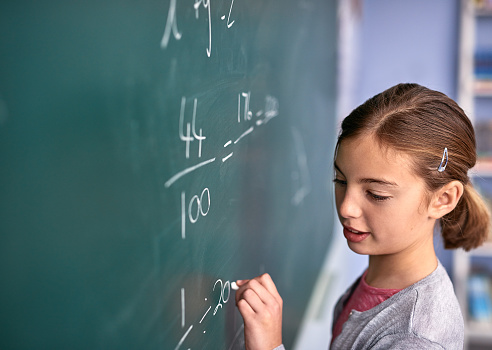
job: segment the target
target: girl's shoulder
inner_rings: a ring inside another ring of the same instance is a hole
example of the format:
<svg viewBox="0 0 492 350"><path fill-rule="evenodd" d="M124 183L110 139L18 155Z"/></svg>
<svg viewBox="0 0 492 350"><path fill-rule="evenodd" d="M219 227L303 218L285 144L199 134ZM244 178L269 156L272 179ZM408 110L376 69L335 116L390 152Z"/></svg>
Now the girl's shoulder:
<svg viewBox="0 0 492 350"><path fill-rule="evenodd" d="M427 339L443 341L447 338L447 342L463 341L464 331L464 323L460 306L456 297L452 283L444 267L440 263L435 272L409 288L408 293L413 296L412 298L411 329L413 333Z"/></svg>
<svg viewBox="0 0 492 350"><path fill-rule="evenodd" d="M388 322L388 329L392 328L391 332L399 333L402 338L415 337L440 345L447 349L462 349L464 334L464 323L459 304L456 297L452 283L444 267L440 262L434 272L428 276L398 293L387 301L388 303L381 308L375 318Z"/></svg>
<svg viewBox="0 0 492 350"><path fill-rule="evenodd" d="M412 285L402 290L389 299L374 309L380 308L380 310L373 310L378 314L383 309L393 308L404 317L411 315L412 328L424 323L428 324L434 322L442 323L441 317L451 317L463 326L463 320L460 307L455 294L453 285L445 269L439 261L438 266L435 271L426 277ZM426 322L417 322L422 319Z"/></svg>
<svg viewBox="0 0 492 350"><path fill-rule="evenodd" d="M334 344L359 344L361 349L370 348L378 349L380 345L389 341L404 344L415 342L417 338L424 342L448 349L462 349L464 334L464 324L459 305L457 301L451 281L444 267L439 263L437 269L428 276L414 284L402 290L374 308L364 312L354 312L344 326L344 330L340 336L336 338Z"/></svg>

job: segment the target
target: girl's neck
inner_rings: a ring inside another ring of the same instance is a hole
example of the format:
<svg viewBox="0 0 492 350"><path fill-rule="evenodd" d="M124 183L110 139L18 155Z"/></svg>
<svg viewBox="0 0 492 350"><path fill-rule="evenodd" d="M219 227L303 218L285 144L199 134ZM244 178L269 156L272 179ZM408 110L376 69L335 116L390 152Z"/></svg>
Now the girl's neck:
<svg viewBox="0 0 492 350"><path fill-rule="evenodd" d="M388 289L403 289L417 282L432 273L438 267L438 260L434 248L433 242L411 252L403 252L395 254L385 255L377 255L369 256L369 265L366 277L366 283L373 287Z"/></svg>

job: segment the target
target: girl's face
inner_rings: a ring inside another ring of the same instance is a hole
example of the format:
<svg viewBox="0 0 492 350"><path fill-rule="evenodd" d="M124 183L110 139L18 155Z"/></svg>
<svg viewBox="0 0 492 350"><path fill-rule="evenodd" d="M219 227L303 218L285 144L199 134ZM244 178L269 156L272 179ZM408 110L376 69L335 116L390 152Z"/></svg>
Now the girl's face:
<svg viewBox="0 0 492 350"><path fill-rule="evenodd" d="M341 141L335 161L335 193L337 212L342 225L344 234L350 248L358 254L377 255L396 254L418 250L422 244L428 244L432 237L435 220L429 216L424 182L411 171L411 162L409 157L388 148L381 148L372 136L362 136Z"/></svg>

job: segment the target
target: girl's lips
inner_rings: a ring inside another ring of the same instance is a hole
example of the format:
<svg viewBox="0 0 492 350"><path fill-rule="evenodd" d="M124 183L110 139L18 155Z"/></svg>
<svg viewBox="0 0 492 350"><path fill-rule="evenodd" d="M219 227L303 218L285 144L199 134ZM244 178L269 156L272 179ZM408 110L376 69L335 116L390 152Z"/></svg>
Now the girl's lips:
<svg viewBox="0 0 492 350"><path fill-rule="evenodd" d="M358 231L350 227L342 226L344 227L343 232L346 239L351 242L357 243L362 241L367 238L370 234L370 232L366 232Z"/></svg>
<svg viewBox="0 0 492 350"><path fill-rule="evenodd" d="M344 228L354 233L360 234L369 233L371 232L366 232L358 230L349 226L347 226L343 225Z"/></svg>

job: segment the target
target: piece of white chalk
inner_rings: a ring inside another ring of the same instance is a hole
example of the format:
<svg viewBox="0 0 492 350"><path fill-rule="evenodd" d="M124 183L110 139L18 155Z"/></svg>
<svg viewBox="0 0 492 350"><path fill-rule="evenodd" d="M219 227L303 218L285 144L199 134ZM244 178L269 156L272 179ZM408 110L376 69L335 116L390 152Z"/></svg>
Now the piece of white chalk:
<svg viewBox="0 0 492 350"><path fill-rule="evenodd" d="M236 290L240 289L239 288L236 282L235 281L231 283L231 289Z"/></svg>

